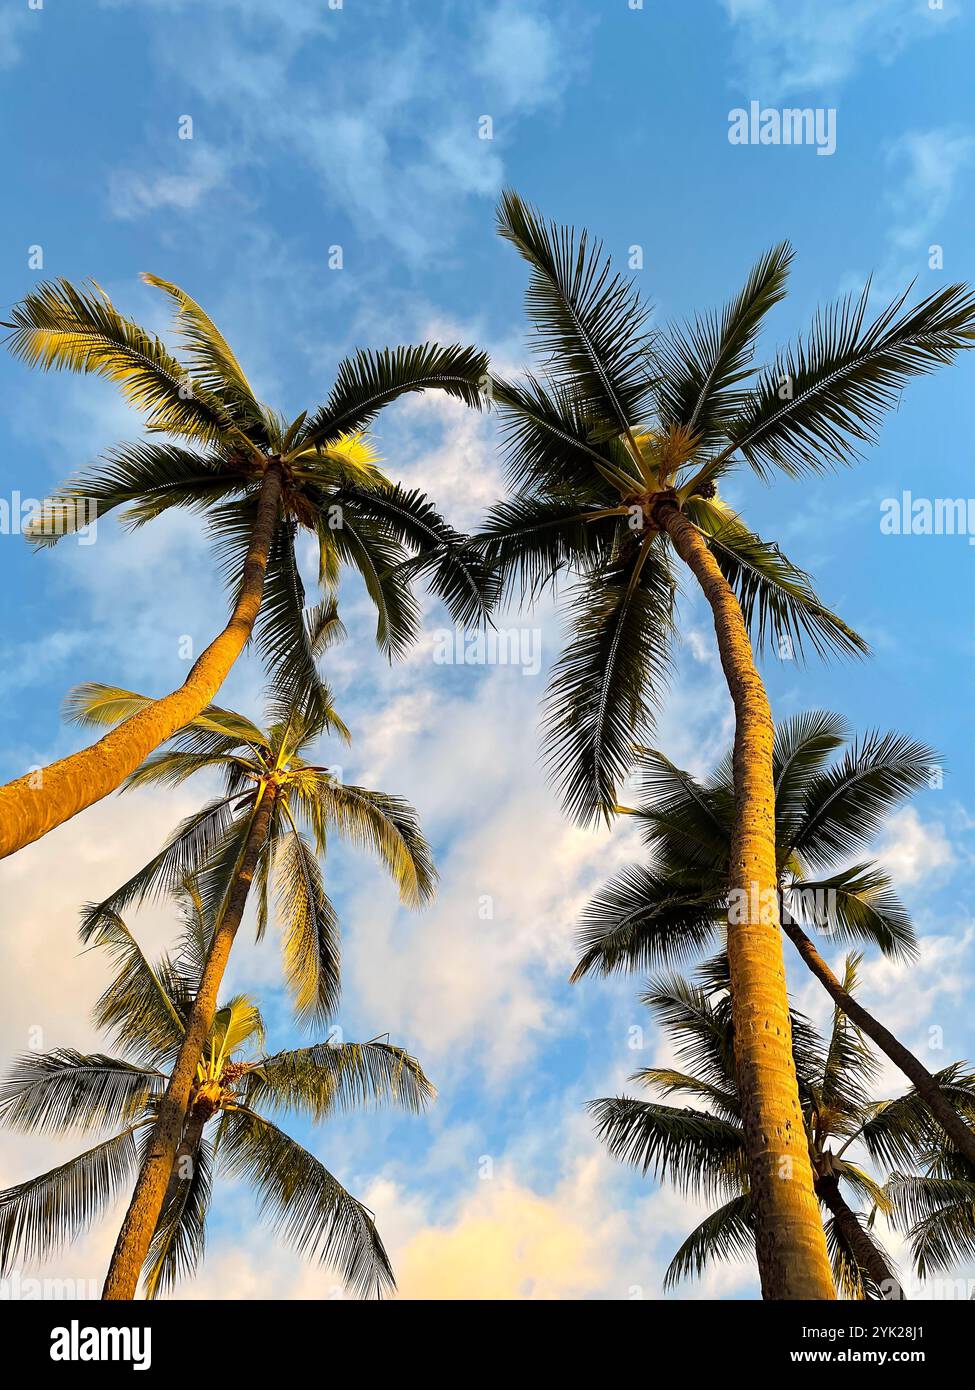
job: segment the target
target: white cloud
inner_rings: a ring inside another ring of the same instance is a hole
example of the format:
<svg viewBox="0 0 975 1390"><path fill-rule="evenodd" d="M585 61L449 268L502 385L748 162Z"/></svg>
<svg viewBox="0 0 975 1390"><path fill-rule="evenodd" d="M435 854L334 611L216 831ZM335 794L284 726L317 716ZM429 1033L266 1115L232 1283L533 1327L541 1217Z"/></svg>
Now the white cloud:
<svg viewBox="0 0 975 1390"><path fill-rule="evenodd" d="M906 807L889 817L876 848L877 855L891 874L894 884L899 886L914 885L952 864L955 856L944 826L939 822L923 822L915 807Z"/></svg>
<svg viewBox="0 0 975 1390"><path fill-rule="evenodd" d="M796 92L822 92L844 84L865 62L875 60L890 62L912 42L941 33L946 22L955 16L959 8L949 0L943 10L933 10L913 0L791 0L786 14L776 0L722 0L735 34L735 56L751 94L766 102Z"/></svg>
<svg viewBox="0 0 975 1390"><path fill-rule="evenodd" d="M163 172L148 175L132 170L115 170L110 174L108 194L110 208L114 216L128 220L162 209L185 211L195 208L229 178L232 169L225 159L211 149L189 141L177 143L182 155L179 171L175 172L170 168Z"/></svg>

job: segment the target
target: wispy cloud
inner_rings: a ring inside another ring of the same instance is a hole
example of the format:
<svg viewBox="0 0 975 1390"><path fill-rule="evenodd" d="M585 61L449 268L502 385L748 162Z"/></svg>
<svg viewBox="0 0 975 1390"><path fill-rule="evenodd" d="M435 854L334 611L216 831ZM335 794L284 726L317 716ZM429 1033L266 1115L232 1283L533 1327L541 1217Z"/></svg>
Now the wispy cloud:
<svg viewBox="0 0 975 1390"><path fill-rule="evenodd" d="M958 14L958 4L948 0L943 9L932 9L916 0L790 0L787 10L775 0L722 0L735 34L735 55L740 73L753 93L767 101L794 93L834 89L849 80L864 63L875 60L890 62L914 41L941 33L948 22Z"/></svg>

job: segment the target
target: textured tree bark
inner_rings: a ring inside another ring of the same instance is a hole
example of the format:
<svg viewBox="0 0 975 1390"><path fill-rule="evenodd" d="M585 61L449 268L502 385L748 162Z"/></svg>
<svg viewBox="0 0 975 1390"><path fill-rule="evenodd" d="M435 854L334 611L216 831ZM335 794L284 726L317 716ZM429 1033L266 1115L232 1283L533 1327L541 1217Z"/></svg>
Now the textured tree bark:
<svg viewBox="0 0 975 1390"><path fill-rule="evenodd" d="M215 1016L218 992L237 930L241 920L261 848L266 843L275 792L269 785L255 814L225 910L215 932L197 994L187 1020L186 1031L169 1080L150 1139L149 1151L141 1170L115 1247L101 1298L105 1300L130 1300L135 1297L140 1276L167 1192L182 1137L188 1104L196 1069Z"/></svg>
<svg viewBox="0 0 975 1390"><path fill-rule="evenodd" d="M763 1296L771 1300L834 1299L835 1291L814 1184L795 1071L778 910L772 759L774 725L764 686L757 671L740 606L703 537L681 512L672 493L657 501L653 520L667 531L677 551L698 580L712 611L721 663L735 709L734 751L735 822L730 851L729 888L739 901L739 920L729 921L728 939L736 1065L742 1107L757 1253Z"/></svg>
<svg viewBox="0 0 975 1390"><path fill-rule="evenodd" d="M783 927L809 969L823 985L838 1006L911 1081L932 1115L960 1152L975 1166L975 1133L961 1118L941 1089L934 1077L912 1053L852 996L848 993L823 959L813 943L797 924L786 922Z"/></svg>
<svg viewBox="0 0 975 1390"><path fill-rule="evenodd" d="M833 1215L838 1228L842 1234L859 1267L867 1272L880 1289L895 1299L904 1299L904 1294L899 1282L888 1265L881 1251L861 1224L856 1214L844 1200L837 1179L833 1174L816 1178L816 1193Z"/></svg>
<svg viewBox="0 0 975 1390"><path fill-rule="evenodd" d="M261 603L267 561L278 513L283 475L279 466L271 464L264 475L253 533L244 566L240 591L228 624L196 660L183 685L129 718L92 745L53 764L0 787L0 859L34 841L118 788L153 750L198 715L213 698L249 639Z"/></svg>

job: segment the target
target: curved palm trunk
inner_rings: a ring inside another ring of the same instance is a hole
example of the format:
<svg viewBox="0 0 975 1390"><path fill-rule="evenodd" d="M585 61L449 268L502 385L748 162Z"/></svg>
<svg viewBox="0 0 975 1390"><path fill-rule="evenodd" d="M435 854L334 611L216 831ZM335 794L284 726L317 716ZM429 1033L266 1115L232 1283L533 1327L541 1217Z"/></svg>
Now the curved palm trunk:
<svg viewBox="0 0 975 1390"><path fill-rule="evenodd" d="M249 639L262 599L265 573L280 500L283 475L279 467L271 465L264 474L253 533L244 566L240 591L228 624L198 658L182 686L133 715L94 744L39 771L25 775L0 788L0 858L19 850L118 788L124 780L158 746L193 719L210 703Z"/></svg>
<svg viewBox="0 0 975 1390"><path fill-rule="evenodd" d="M934 1077L915 1056L855 999L848 993L823 959L813 943L795 923L786 922L783 927L809 969L823 985L838 1006L909 1079L934 1118L959 1151L975 1166L975 1133L962 1119L944 1094Z"/></svg>
<svg viewBox="0 0 975 1390"><path fill-rule="evenodd" d="M815 1188L817 1195L832 1214L837 1227L860 1269L865 1270L887 1298L902 1300L905 1296L899 1282L888 1264L882 1252L861 1224L856 1214L848 1205L842 1195L837 1178L831 1174L817 1178Z"/></svg>
<svg viewBox="0 0 975 1390"><path fill-rule="evenodd" d="M225 909L214 934L197 993L186 1023L186 1030L152 1132L148 1153L140 1172L113 1254L101 1297L106 1300L130 1300L135 1297L140 1276L173 1174L179 1150L194 1076L216 1013L217 996L230 952L244 909L261 849L266 842L274 797L273 787L268 787L255 813Z"/></svg>
<svg viewBox="0 0 975 1390"><path fill-rule="evenodd" d="M735 709L734 767L735 819L731 843L729 888L743 903L739 921L728 923L728 939L736 1065L742 1107L758 1263L765 1299L834 1299L835 1291L814 1184L795 1071L778 910L772 760L774 728L767 695L756 668L740 605L701 535L680 511L672 494L657 502L653 519L667 531L679 555L694 573L711 607L721 662Z"/></svg>

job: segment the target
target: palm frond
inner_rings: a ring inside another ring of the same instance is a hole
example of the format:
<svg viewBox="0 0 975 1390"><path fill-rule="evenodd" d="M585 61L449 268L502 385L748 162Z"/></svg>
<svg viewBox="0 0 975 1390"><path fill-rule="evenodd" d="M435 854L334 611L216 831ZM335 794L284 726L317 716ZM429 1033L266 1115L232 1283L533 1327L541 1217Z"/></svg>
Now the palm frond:
<svg viewBox="0 0 975 1390"><path fill-rule="evenodd" d="M610 261L603 261L601 244L591 245L585 230L577 237L572 227L549 224L510 189L503 193L498 212L498 232L514 245L532 269L525 300L527 312L534 324L538 346L554 379L568 383L598 422L597 434L628 434L644 415L653 386L651 355L652 339L646 327L650 312L633 285L619 274L612 275Z"/></svg>
<svg viewBox="0 0 975 1390"><path fill-rule="evenodd" d="M577 942L581 955L570 979L573 983L592 971L607 976L615 971L653 969L678 962L706 946L713 937L724 908L724 895L700 896L679 893L669 881L646 867L634 866L620 872L589 903L581 916Z"/></svg>
<svg viewBox="0 0 975 1390"><path fill-rule="evenodd" d="M617 786L632 764L635 744L649 734L654 703L659 701L669 672L672 629L673 582L666 556L648 537L632 556L613 571L575 586L564 651L552 671L546 696L543 755L567 811L583 824L591 824L602 815L608 819L617 806Z"/></svg>
<svg viewBox="0 0 975 1390"><path fill-rule="evenodd" d="M261 1060L247 1075L244 1097L248 1106L303 1114L318 1121L335 1112L353 1111L371 1104L393 1103L412 1113L419 1113L436 1093L417 1060L401 1048L379 1040L362 1043L319 1043L310 1047L279 1053Z"/></svg>
<svg viewBox="0 0 975 1390"><path fill-rule="evenodd" d="M853 855L880 830L885 815L911 793L925 786L937 764L936 754L929 748L904 734L872 732L852 746L840 762L810 780L798 825L787 848L812 865L826 865L835 857Z"/></svg>
<svg viewBox="0 0 975 1390"><path fill-rule="evenodd" d="M7 1275L19 1260L31 1261L62 1249L66 1243L89 1228L106 1207L131 1185L136 1175L138 1159L133 1126L51 1170L0 1192L0 1275Z"/></svg>
<svg viewBox="0 0 975 1390"><path fill-rule="evenodd" d="M748 405L728 429L729 443L709 467L712 474L737 452L763 477L774 467L794 475L855 461L858 444L875 442L884 414L895 405L906 381L951 362L956 353L975 344L975 296L966 286L956 284L938 290L902 313L907 294L898 297L867 326L865 322L870 285L858 299L851 297L817 314L806 343L797 343L778 356L752 391Z"/></svg>
<svg viewBox="0 0 975 1390"><path fill-rule="evenodd" d="M593 1100L586 1107L595 1120L597 1135L617 1159L659 1179L673 1181L681 1190L709 1198L728 1194L739 1195L745 1173L744 1137L740 1126L704 1112L618 1097Z"/></svg>
<svg viewBox="0 0 975 1390"><path fill-rule="evenodd" d="M298 437L303 448L322 447L340 438L366 428L384 406L410 392L430 390L440 390L475 409L482 408L488 365L486 355L474 348L434 343L373 351L360 350L340 363L334 387L326 403L306 421Z"/></svg>
<svg viewBox="0 0 975 1390"><path fill-rule="evenodd" d="M720 318L712 312L682 329L673 326L657 345L660 374L657 395L662 422L668 426L683 426L698 436L700 448L710 448L722 438L730 422L742 409L746 400L740 384L751 375L751 365L757 334L767 313L784 298L787 278L793 252L789 244L783 241L770 249L753 268L742 290L725 308Z"/></svg>
<svg viewBox="0 0 975 1390"><path fill-rule="evenodd" d="M65 1133L72 1129L95 1130L130 1124L144 1113L151 1098L160 1094L167 1081L164 1073L101 1054L84 1054L72 1048L59 1048L47 1053L26 1053L15 1059L0 1084L0 1123L25 1132Z"/></svg>
<svg viewBox="0 0 975 1390"><path fill-rule="evenodd" d="M708 1215L683 1242L669 1264L664 1276L664 1289L672 1289L684 1278L699 1277L712 1262L723 1259L745 1259L754 1254L754 1236L750 1217L751 1201L750 1194L746 1193L735 1197Z"/></svg>
<svg viewBox="0 0 975 1390"><path fill-rule="evenodd" d="M117 311L104 291L93 283L81 290L63 278L41 284L14 307L6 344L17 358L42 369L64 369L101 376L117 385L129 403L144 413L149 428L212 442L221 439L233 425L222 403L188 378L180 363L170 355L160 340Z"/></svg>
<svg viewBox="0 0 975 1390"><path fill-rule="evenodd" d="M313 1156L275 1126L243 1106L229 1111L219 1151L229 1175L250 1181L256 1188L262 1215L268 1218L281 1236L299 1252L335 1267L356 1297L380 1294L394 1287L393 1274L371 1213Z"/></svg>
<svg viewBox="0 0 975 1390"><path fill-rule="evenodd" d="M833 653L843 655L864 655L870 650L863 639L818 600L808 575L790 562L776 544L766 542L749 531L738 515L720 501L694 497L685 502L684 511L709 539L716 562L736 595L753 642L760 653L769 645L774 646L783 638L788 639L796 656L801 658L804 641L808 640L821 658Z"/></svg>

